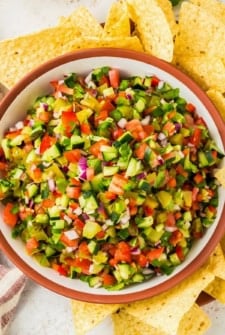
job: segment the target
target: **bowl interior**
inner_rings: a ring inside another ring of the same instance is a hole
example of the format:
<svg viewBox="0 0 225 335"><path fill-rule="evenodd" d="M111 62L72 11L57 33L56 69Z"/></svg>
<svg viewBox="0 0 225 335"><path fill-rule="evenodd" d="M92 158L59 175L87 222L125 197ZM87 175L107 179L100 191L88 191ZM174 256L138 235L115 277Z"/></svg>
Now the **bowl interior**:
<svg viewBox="0 0 225 335"><path fill-rule="evenodd" d="M156 75L162 80L168 82L174 87L180 87L180 96L193 103L197 108L198 113L203 117L210 130L211 135L215 140L219 148L223 151L225 140L225 128L218 113L202 91L188 78L170 65L153 57L131 52L124 52L122 55L111 50L105 50L100 52L87 52L72 54L59 58L34 71L23 79L8 95L2 104L2 111L3 115L0 124L0 137L2 137L6 129L11 126L24 117L29 106L37 96L45 94L51 90L49 83L52 79L62 78L64 74L75 72L81 74L87 74L94 68L106 65L113 67L119 68L124 76L137 75ZM157 294L174 285L196 269L203 261L199 256L204 256L204 261L218 242L221 234L222 228L218 228L222 219L225 215L224 210L225 191L220 187L219 196L218 214L214 224L209 228L203 238L193 246L185 262L178 266L174 272L169 276L156 277L147 282L131 286L120 291L109 291L99 288L91 288L85 283L79 280L66 278L57 274L55 271L41 266L29 256L25 253L23 243L19 240L11 239L10 228L5 225L2 220L2 204L0 207L0 224L2 235L0 235L4 249L13 262L25 272L29 276L40 284L61 294L74 298L96 302L125 302Z"/></svg>

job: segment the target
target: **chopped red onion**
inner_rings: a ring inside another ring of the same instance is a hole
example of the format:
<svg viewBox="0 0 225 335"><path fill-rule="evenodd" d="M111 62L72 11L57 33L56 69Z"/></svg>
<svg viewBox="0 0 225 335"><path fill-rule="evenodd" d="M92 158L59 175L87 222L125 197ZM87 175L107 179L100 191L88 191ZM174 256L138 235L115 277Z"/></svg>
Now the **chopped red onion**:
<svg viewBox="0 0 225 335"><path fill-rule="evenodd" d="M159 165L163 165L164 163L164 159L159 155L157 158L157 160L159 164Z"/></svg>
<svg viewBox="0 0 225 335"><path fill-rule="evenodd" d="M80 171L79 178L85 180L86 180L87 176L86 175L86 171L88 166L87 165L87 159L85 157L81 157L79 161L78 162L78 167Z"/></svg>
<svg viewBox="0 0 225 335"><path fill-rule="evenodd" d="M84 82L87 84L92 80L92 71L85 77Z"/></svg>
<svg viewBox="0 0 225 335"><path fill-rule="evenodd" d="M72 223L72 219L67 215L63 215L65 216L63 217L65 221L69 224Z"/></svg>
<svg viewBox="0 0 225 335"><path fill-rule="evenodd" d="M73 240L79 238L79 236L75 230L74 229L70 229L72 230L66 231L64 232L65 236L70 240Z"/></svg>
<svg viewBox="0 0 225 335"><path fill-rule="evenodd" d="M40 103L41 107L45 110L43 111L48 111L48 107L49 107L47 103Z"/></svg>
<svg viewBox="0 0 225 335"><path fill-rule="evenodd" d="M67 253L71 253L72 252L78 248L77 246L71 247L72 246L67 246L65 249L65 250Z"/></svg>
<svg viewBox="0 0 225 335"><path fill-rule="evenodd" d="M18 121L15 125L15 127L17 130L22 129L23 129L24 125L23 121Z"/></svg>
<svg viewBox="0 0 225 335"><path fill-rule="evenodd" d="M177 122L176 124L175 122L175 128L176 132L179 132L182 127L182 125L181 124Z"/></svg>
<svg viewBox="0 0 225 335"><path fill-rule="evenodd" d="M84 220L88 220L90 218L88 214L83 212L82 215L82 216Z"/></svg>
<svg viewBox="0 0 225 335"><path fill-rule="evenodd" d="M171 233L178 230L179 229L175 226L165 226L165 230L168 232L172 232Z"/></svg>
<svg viewBox="0 0 225 335"><path fill-rule="evenodd" d="M123 127L124 129L127 123L127 120L125 118L121 118L117 123L118 126L123 129Z"/></svg>
<svg viewBox="0 0 225 335"><path fill-rule="evenodd" d="M162 141L162 140L166 139L166 135L162 132L161 131L158 135L158 140Z"/></svg>
<svg viewBox="0 0 225 335"><path fill-rule="evenodd" d="M139 180L144 179L146 177L146 173L144 172L141 173L136 176L136 178Z"/></svg>
<svg viewBox="0 0 225 335"><path fill-rule="evenodd" d="M50 178L49 180L48 178L48 186L50 191L53 192L55 191L55 187L56 188L54 179Z"/></svg>
<svg viewBox="0 0 225 335"><path fill-rule="evenodd" d="M150 121L151 118L150 115L147 115L146 117L141 120L141 124L144 125L148 125Z"/></svg>
<svg viewBox="0 0 225 335"><path fill-rule="evenodd" d="M77 208L73 210L73 213L79 216L80 215L82 214L82 209L79 207L77 207Z"/></svg>
<svg viewBox="0 0 225 335"><path fill-rule="evenodd" d="M146 267L146 268L143 269L142 272L144 275L152 274L155 272L151 269Z"/></svg>
<svg viewBox="0 0 225 335"><path fill-rule="evenodd" d="M131 249L131 254L134 255L140 255L141 253L141 252L140 248L136 247L135 247Z"/></svg>

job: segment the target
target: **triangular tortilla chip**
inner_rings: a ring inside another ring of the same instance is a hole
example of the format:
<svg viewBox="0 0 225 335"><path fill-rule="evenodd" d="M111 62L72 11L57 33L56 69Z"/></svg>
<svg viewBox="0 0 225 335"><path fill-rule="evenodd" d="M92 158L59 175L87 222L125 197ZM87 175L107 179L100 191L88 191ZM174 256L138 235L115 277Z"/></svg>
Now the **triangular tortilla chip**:
<svg viewBox="0 0 225 335"><path fill-rule="evenodd" d="M218 90L212 88L208 90L206 92L208 96L214 104L217 109L221 115L224 121L225 121L225 97L223 93L218 91ZM225 170L223 173L218 171L218 172L221 176L224 179L220 179L222 180L222 183L218 177L218 179L225 188Z"/></svg>
<svg viewBox="0 0 225 335"><path fill-rule="evenodd" d="M178 330L177 335L203 335L207 329L209 329L211 325L211 321L206 313L196 304L194 304L190 309L188 312L186 312L180 322Z"/></svg>
<svg viewBox="0 0 225 335"><path fill-rule="evenodd" d="M170 335L176 334L181 320L184 314L192 307L201 291L214 279L214 275L208 270L208 265L206 264L193 274L168 291L148 299L128 304L124 308L125 312L158 329Z"/></svg>
<svg viewBox="0 0 225 335"><path fill-rule="evenodd" d="M222 22L225 22L225 5L223 2L215 0L191 0L191 3L198 6L202 9L203 9L215 17Z"/></svg>
<svg viewBox="0 0 225 335"><path fill-rule="evenodd" d="M124 36L125 37L130 36L130 32L131 28L130 25L130 21L126 7L125 3L122 1L117 1L112 4L108 12L105 23L104 28L104 32L107 36L116 37L120 37Z"/></svg>
<svg viewBox="0 0 225 335"><path fill-rule="evenodd" d="M174 50L175 54L183 55L188 56L201 56L204 54L211 56L224 57L225 31L225 25L210 13L204 10L200 7L186 1L181 4L179 15L179 26L177 35L175 41L175 45Z"/></svg>
<svg viewBox="0 0 225 335"><path fill-rule="evenodd" d="M112 318L114 330L114 335L166 335L165 333L161 331L156 329L134 317L123 311L120 311L117 313L112 314Z"/></svg>
<svg viewBox="0 0 225 335"><path fill-rule="evenodd" d="M59 25L62 26L69 25L74 25L79 31L82 35L97 37L101 36L103 32L103 28L97 20L87 8L83 6L80 6L70 15L66 17L61 17L59 21Z"/></svg>
<svg viewBox="0 0 225 335"><path fill-rule="evenodd" d="M137 32L143 45L145 51L155 56L167 61L171 61L173 57L173 35L170 29L169 24L163 11L160 7L155 0L127 0L128 9L131 18L135 23Z"/></svg>
<svg viewBox="0 0 225 335"><path fill-rule="evenodd" d="M224 280L220 278L216 277L204 290L205 292L223 304L225 304L225 280Z"/></svg>
<svg viewBox="0 0 225 335"><path fill-rule="evenodd" d="M118 310L120 306L119 304L101 304L89 303L75 300L71 300L73 320L75 325L76 335L84 335L89 331L92 329L107 317Z"/></svg>
<svg viewBox="0 0 225 335"><path fill-rule="evenodd" d="M221 92L225 91L225 65L222 59L215 56L204 55L198 56L189 56L184 54L182 55L176 55L173 62L180 69L187 74L200 85L203 90L207 90L213 88Z"/></svg>
<svg viewBox="0 0 225 335"><path fill-rule="evenodd" d="M31 34L11 39L0 41L0 57L1 61L0 66L0 81L9 88L11 87L28 72L45 61L60 55L65 51L71 51L62 47L63 45L73 40L80 35L79 31L74 27L56 27L47 29Z"/></svg>
<svg viewBox="0 0 225 335"><path fill-rule="evenodd" d="M156 0L157 2L157 3L163 11L169 24L171 31L174 37L175 37L177 33L178 25L176 22L173 8L172 3L170 0Z"/></svg>
<svg viewBox="0 0 225 335"><path fill-rule="evenodd" d="M215 276L221 279L225 280L225 259L221 245L219 244L215 249L213 253L210 256L208 261L209 263L209 269Z"/></svg>

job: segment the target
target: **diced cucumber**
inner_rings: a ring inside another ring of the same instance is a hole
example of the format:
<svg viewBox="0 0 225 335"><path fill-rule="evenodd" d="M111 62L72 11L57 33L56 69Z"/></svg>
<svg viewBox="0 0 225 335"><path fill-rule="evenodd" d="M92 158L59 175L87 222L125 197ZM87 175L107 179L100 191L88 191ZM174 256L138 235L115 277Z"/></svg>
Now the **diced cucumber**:
<svg viewBox="0 0 225 335"><path fill-rule="evenodd" d="M37 194L38 190L39 189L37 185L33 183L34 184L31 184L27 185L27 190L29 198L32 198L33 197Z"/></svg>
<svg viewBox="0 0 225 335"><path fill-rule="evenodd" d="M1 146L4 152L5 157L6 159L10 159L11 155L10 145L9 147L10 140L7 138L3 138L1 141Z"/></svg>
<svg viewBox="0 0 225 335"><path fill-rule="evenodd" d="M42 158L41 156L42 161L45 161L50 162L61 155L61 152L59 146L56 144L55 144L49 148L43 153Z"/></svg>
<svg viewBox="0 0 225 335"><path fill-rule="evenodd" d="M72 148L83 148L85 143L85 139L82 137L78 135L72 135L70 139L70 141Z"/></svg>
<svg viewBox="0 0 225 335"><path fill-rule="evenodd" d="M103 175L106 176L112 176L118 172L119 171L119 167L117 166L104 166L103 169Z"/></svg>
<svg viewBox="0 0 225 335"><path fill-rule="evenodd" d="M121 144L129 142L132 140L133 140L133 138L132 134L128 131L127 131L116 140L113 145L116 147L120 147Z"/></svg>

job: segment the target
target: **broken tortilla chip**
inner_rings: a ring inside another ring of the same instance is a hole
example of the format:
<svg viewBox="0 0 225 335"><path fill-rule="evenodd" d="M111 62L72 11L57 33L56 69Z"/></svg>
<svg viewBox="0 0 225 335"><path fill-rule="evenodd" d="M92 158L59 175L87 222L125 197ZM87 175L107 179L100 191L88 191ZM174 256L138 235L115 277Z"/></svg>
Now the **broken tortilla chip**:
<svg viewBox="0 0 225 335"><path fill-rule="evenodd" d="M130 26L130 21L127 10L126 9L126 4L122 1L117 1L112 4L107 15L104 27L104 32L107 36L116 37L125 37L130 36L131 27Z"/></svg>
<svg viewBox="0 0 225 335"><path fill-rule="evenodd" d="M118 310L120 306L119 304L97 304L79 301L75 300L71 300L72 310L73 319L76 331L76 335L84 335L107 317Z"/></svg>
<svg viewBox="0 0 225 335"><path fill-rule="evenodd" d="M208 270L208 265L204 265L198 270L196 272L168 291L148 299L128 304L123 308L125 312L158 329L170 335L176 334L181 320L184 314L192 307L201 291L214 279L214 275Z"/></svg>
<svg viewBox="0 0 225 335"><path fill-rule="evenodd" d="M163 11L155 0L127 0L128 9L131 18L134 22L136 27L135 27L139 37L143 45L145 51L151 54L167 61L171 61L173 57L173 35L170 29L169 24Z"/></svg>
<svg viewBox="0 0 225 335"><path fill-rule="evenodd" d="M103 33L103 29L99 22L97 20L87 8L83 6L80 6L70 15L66 17L61 17L59 21L59 25L62 26L71 25L76 27L79 31L81 35L84 35L96 37L100 37Z"/></svg>
<svg viewBox="0 0 225 335"><path fill-rule="evenodd" d="M80 35L79 31L74 27L53 27L55 28L46 29L39 32L11 39L0 41L0 56L1 60L0 69L0 80L6 87L10 88L27 73L42 63L50 59L60 55L70 50L65 48L64 45L73 40Z"/></svg>
<svg viewBox="0 0 225 335"><path fill-rule="evenodd" d="M214 104L217 109L221 115L224 121L225 121L225 97L223 93L218 91L218 90L211 88L206 92L208 96ZM219 178L223 177L222 178L221 186L222 184L225 188L225 170L224 173L218 171L219 175L219 176L218 180L220 181L221 180Z"/></svg>
<svg viewBox="0 0 225 335"><path fill-rule="evenodd" d="M186 1L181 4L181 7L179 13L179 26L177 35L175 41L174 51L175 55L195 56L200 57L203 55L220 57L224 57L225 29L225 25L215 17L200 7Z"/></svg>

